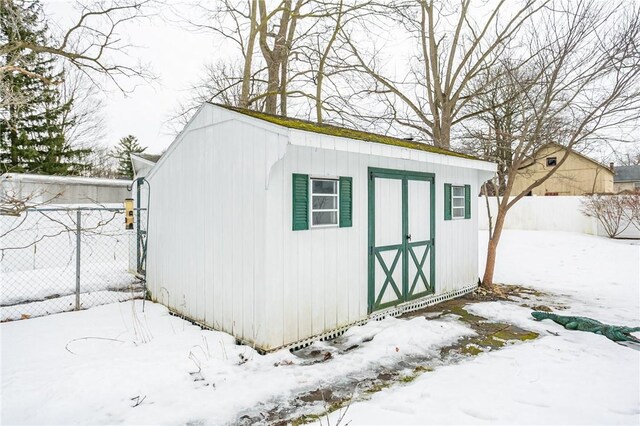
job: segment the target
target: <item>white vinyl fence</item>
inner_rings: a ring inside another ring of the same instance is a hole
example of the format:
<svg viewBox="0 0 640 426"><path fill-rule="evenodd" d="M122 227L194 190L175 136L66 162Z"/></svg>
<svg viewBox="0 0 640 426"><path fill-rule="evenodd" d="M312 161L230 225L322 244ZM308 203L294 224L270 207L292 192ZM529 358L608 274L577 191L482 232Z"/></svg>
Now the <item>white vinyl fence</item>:
<svg viewBox="0 0 640 426"><path fill-rule="evenodd" d="M585 216L581 211L581 196L529 196L521 199L509 210L505 223L505 229L552 231L574 232L592 235L607 236L597 219ZM480 230L488 230L487 208L485 198L481 196L478 203L479 212L478 221ZM640 231L630 225L618 238L640 238ZM497 210L497 202L495 197L488 197L492 216L494 221Z"/></svg>

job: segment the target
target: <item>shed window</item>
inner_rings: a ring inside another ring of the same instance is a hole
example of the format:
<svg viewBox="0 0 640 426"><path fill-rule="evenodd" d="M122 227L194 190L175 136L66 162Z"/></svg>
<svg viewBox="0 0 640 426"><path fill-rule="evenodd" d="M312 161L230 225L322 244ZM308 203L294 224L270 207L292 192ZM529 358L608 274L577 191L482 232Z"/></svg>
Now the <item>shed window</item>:
<svg viewBox="0 0 640 426"><path fill-rule="evenodd" d="M445 200L444 204L445 208L444 215L444 220L459 219L471 219L471 189L470 185L454 185L446 183L445 182L444 187Z"/></svg>
<svg viewBox="0 0 640 426"><path fill-rule="evenodd" d="M311 178L311 227L338 226L338 179L323 179Z"/></svg>
<svg viewBox="0 0 640 426"><path fill-rule="evenodd" d="M465 190L464 186L452 186L452 193L451 197L452 201L452 218L457 219L461 219L465 217Z"/></svg>
<svg viewBox="0 0 640 426"><path fill-rule="evenodd" d="M546 165L549 167L553 167L557 165L557 157L547 157L546 160Z"/></svg>

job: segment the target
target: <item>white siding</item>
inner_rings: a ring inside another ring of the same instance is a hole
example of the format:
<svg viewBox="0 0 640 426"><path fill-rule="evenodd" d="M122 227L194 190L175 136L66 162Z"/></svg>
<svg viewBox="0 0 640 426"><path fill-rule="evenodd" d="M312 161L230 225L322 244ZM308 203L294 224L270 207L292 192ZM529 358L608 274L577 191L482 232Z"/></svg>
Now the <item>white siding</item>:
<svg viewBox="0 0 640 426"><path fill-rule="evenodd" d="M471 185L471 194L478 194L479 177L478 170L442 164L432 164L383 156L387 147L376 144L368 144L370 151L361 153L336 151L332 148L343 140L322 137L324 149L289 145L286 157L273 167L267 202L266 261L267 299L268 349L284 345L367 318L368 242L368 167L374 167L435 173L436 267L436 294L448 293L475 283L478 279L477 234L477 196L471 196L472 219L444 221L444 183ZM292 231L291 216L292 197L291 190L291 173L303 173L315 176L349 176L353 178L353 226L349 228L331 228Z"/></svg>
<svg viewBox="0 0 640 426"><path fill-rule="evenodd" d="M213 108L203 108L162 159L163 164L153 169L147 178L151 186L147 268L147 278L153 300L163 303L178 313L261 346L263 341L265 277L265 233L266 179L272 161L284 152L286 141L282 136L260 127L244 125Z"/></svg>

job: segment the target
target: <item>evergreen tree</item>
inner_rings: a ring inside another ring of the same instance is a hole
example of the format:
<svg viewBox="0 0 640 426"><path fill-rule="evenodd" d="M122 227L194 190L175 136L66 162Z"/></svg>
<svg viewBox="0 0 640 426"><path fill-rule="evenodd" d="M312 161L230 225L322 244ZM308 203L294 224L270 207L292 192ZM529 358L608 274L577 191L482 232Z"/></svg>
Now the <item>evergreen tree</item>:
<svg viewBox="0 0 640 426"><path fill-rule="evenodd" d="M119 177L127 179L133 179L134 173L130 157L131 154L142 153L146 150L146 147L142 147L138 142L136 137L132 135L128 135L120 140L115 150L114 156L118 161L118 173Z"/></svg>
<svg viewBox="0 0 640 426"><path fill-rule="evenodd" d="M74 100L63 101L56 84L64 79L63 72L55 72L56 64L54 59L48 55L25 52L13 52L20 66L34 75L10 71L0 74L0 83L19 101L10 103L0 114L0 166L2 172L18 172L63 175L78 175L89 167L83 160L91 150L73 148L65 137L65 130L73 124L68 118ZM0 9L0 43L18 40L36 41L45 44L47 37L47 27L43 20L42 7L38 1L15 1L3 3L7 6ZM3 56L0 60L2 64L14 62L14 58ZM8 19L8 16L19 16L21 19Z"/></svg>

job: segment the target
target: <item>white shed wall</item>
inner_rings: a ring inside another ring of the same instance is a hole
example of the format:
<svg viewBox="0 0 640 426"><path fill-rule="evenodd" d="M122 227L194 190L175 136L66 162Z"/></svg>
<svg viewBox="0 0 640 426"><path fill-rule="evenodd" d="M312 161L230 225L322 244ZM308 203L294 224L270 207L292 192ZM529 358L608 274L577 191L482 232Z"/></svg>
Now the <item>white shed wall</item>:
<svg viewBox="0 0 640 426"><path fill-rule="evenodd" d="M353 323L367 317L368 277L368 167L374 167L435 173L435 200L436 294L448 293L477 283L477 231L477 197L471 197L472 218L467 220L444 221L444 183L471 184L472 194L478 194L479 172L475 169L386 157L386 150L394 148L378 144L361 144L363 152L357 153L289 145L285 158L274 166L267 196L266 273L267 339L269 348L279 347ZM353 180L353 226L348 228L329 228L292 231L292 190L291 177L294 172L318 176L351 176ZM336 138L336 143L342 143L344 139Z"/></svg>
<svg viewBox="0 0 640 426"><path fill-rule="evenodd" d="M147 177L151 187L147 267L147 278L153 299L192 319L260 345L260 330L253 325L264 324L265 229L266 181L272 160L285 146L286 138L276 132L230 120L223 110L205 106L194 118L184 133L178 137L183 141L173 145L160 162L170 161L162 167L155 167Z"/></svg>

